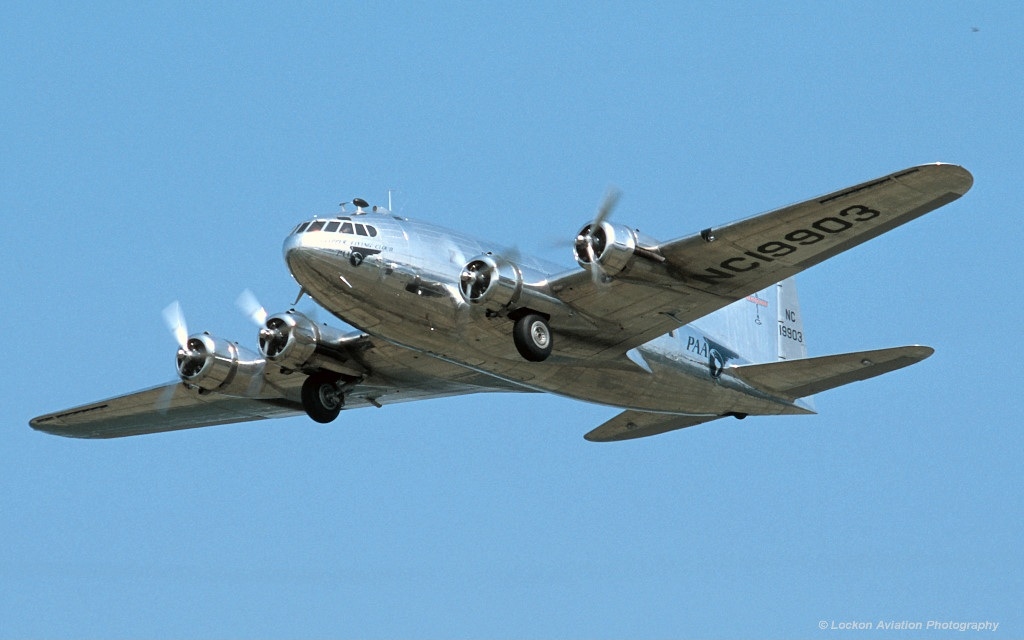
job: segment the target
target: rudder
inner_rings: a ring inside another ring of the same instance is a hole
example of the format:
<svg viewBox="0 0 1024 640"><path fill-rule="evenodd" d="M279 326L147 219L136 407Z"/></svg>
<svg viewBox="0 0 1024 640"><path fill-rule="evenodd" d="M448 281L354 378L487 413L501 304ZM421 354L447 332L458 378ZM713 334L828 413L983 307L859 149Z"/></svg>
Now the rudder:
<svg viewBox="0 0 1024 640"><path fill-rule="evenodd" d="M777 360L782 361L788 361L807 358L807 348L795 280L791 277L775 285L776 290L777 328Z"/></svg>

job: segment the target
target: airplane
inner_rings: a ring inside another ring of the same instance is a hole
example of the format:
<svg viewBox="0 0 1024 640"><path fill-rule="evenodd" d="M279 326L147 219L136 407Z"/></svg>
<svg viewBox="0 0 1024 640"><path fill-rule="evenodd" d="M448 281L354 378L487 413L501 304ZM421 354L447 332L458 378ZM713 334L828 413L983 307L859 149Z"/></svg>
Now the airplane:
<svg viewBox="0 0 1024 640"><path fill-rule="evenodd" d="M809 358L794 274L960 198L974 184L972 174L958 165L937 163L913 167L773 211L664 242L609 219L619 194L611 192L573 240L574 269L561 267L434 224L402 217L359 198L342 205L340 214L314 216L296 225L283 240L284 262L304 294L352 328L343 331L292 309L269 316L251 294L241 301L259 325L257 352L207 333L188 334L180 307L172 305L164 313L178 342L176 382L33 418L29 425L46 433L79 438L111 438L305 414L318 423L331 423L344 410L484 392L549 393L617 408L620 413L583 436L589 441L604 442L646 437L727 417L814 414L813 395L908 366L931 356L933 348L915 345Z"/></svg>

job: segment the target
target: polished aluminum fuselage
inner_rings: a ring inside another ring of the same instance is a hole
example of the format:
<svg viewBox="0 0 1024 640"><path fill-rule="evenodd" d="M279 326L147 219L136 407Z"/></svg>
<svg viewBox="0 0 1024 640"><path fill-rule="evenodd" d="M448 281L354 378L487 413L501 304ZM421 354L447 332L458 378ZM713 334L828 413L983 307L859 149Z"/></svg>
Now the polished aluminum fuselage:
<svg viewBox="0 0 1024 640"><path fill-rule="evenodd" d="M511 338L512 323L508 318L467 302L460 293L459 280L466 262L484 254L509 257L509 252L500 246L434 225L380 213L339 216L337 225L328 225L328 218L314 232L301 225L285 239L283 253L292 275L309 295L338 318L375 337L432 357L494 376L496 382L514 383L530 390L549 392L577 399L643 411L699 415L807 413L806 409L789 401L769 396L730 376L721 366L750 362L740 354L720 346L715 355L726 351L728 362L714 361L706 333L689 324L616 357L584 355L585 319L579 318L581 331L554 332L555 353L545 362L528 362L518 354ZM524 283L542 299L546 293L554 298L547 282L566 269L518 254L514 259ZM349 233L340 231L347 221Z"/></svg>

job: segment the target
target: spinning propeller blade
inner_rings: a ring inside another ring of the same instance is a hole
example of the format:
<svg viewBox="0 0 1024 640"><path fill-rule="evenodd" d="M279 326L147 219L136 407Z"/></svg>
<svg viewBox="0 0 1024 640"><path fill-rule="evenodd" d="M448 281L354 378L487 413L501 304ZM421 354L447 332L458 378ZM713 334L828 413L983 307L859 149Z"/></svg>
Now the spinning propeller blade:
<svg viewBox="0 0 1024 640"><path fill-rule="evenodd" d="M603 247L596 246L602 241L597 234L603 224L610 216L621 196L621 191L612 187L607 192L595 215L594 221L587 227L586 233L577 238L577 243L585 243L585 249L594 283L598 285L607 284L609 280L602 267L599 260Z"/></svg>
<svg viewBox="0 0 1024 640"><path fill-rule="evenodd" d="M169 306L164 309L163 314L166 324L180 347L185 349L188 336L188 332L183 313L179 301L174 301Z"/></svg>
<svg viewBox="0 0 1024 640"><path fill-rule="evenodd" d="M268 315L266 309L262 306L253 292L249 289L245 289L236 300L236 304L239 309L258 326L263 326L267 319Z"/></svg>

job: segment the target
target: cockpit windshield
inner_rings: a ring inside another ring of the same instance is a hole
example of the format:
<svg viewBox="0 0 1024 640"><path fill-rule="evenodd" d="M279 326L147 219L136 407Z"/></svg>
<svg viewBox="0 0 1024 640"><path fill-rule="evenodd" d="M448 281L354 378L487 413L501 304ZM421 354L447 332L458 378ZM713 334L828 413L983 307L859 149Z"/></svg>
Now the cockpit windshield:
<svg viewBox="0 0 1024 640"><path fill-rule="evenodd" d="M342 218L335 220L331 220L317 219L299 224L291 233L296 234L321 231L325 232L370 237L376 237L379 231L372 225L354 222L347 218Z"/></svg>

